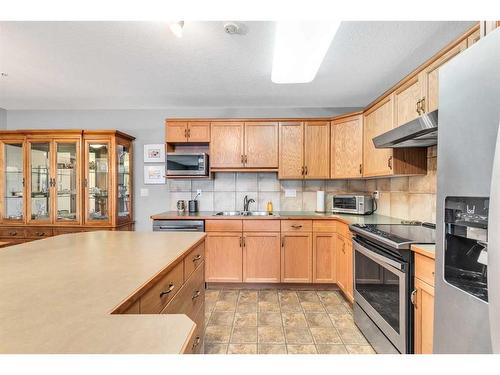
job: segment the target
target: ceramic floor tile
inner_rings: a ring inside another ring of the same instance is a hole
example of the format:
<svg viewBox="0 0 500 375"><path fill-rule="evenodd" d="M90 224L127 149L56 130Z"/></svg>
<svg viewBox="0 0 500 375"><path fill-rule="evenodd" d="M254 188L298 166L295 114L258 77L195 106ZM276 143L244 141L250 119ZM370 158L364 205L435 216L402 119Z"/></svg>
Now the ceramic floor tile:
<svg viewBox="0 0 500 375"><path fill-rule="evenodd" d="M250 290L242 290L239 295L238 302L241 303L253 302L257 302L258 296L258 291Z"/></svg>
<svg viewBox="0 0 500 375"><path fill-rule="evenodd" d="M260 343L279 344L285 344L285 339L282 327L262 326L264 327L258 327L258 341L260 345Z"/></svg>
<svg viewBox="0 0 500 375"><path fill-rule="evenodd" d="M287 354L286 345L282 344L258 344L258 354Z"/></svg>
<svg viewBox="0 0 500 375"><path fill-rule="evenodd" d="M341 327L347 325L344 323L349 322L353 323L353 316L346 312L338 314L329 314L329 317L335 327Z"/></svg>
<svg viewBox="0 0 500 375"><path fill-rule="evenodd" d="M325 309L321 303L319 302L302 301L301 304L302 307L305 312L325 312Z"/></svg>
<svg viewBox="0 0 500 375"><path fill-rule="evenodd" d="M285 335L287 344L314 344L313 338L309 330L310 329L305 328L285 327Z"/></svg>
<svg viewBox="0 0 500 375"><path fill-rule="evenodd" d="M230 340L231 343L257 343L257 327L246 327L236 326L238 327L234 327Z"/></svg>
<svg viewBox="0 0 500 375"><path fill-rule="evenodd" d="M258 317L258 325L261 326L276 326L281 327L282 325L282 321L281 314L278 312L259 312Z"/></svg>
<svg viewBox="0 0 500 375"><path fill-rule="evenodd" d="M354 328L338 328L338 332L339 332L341 337L344 344L357 345L368 345L368 343L365 338L359 330L360 329Z"/></svg>
<svg viewBox="0 0 500 375"><path fill-rule="evenodd" d="M258 298L259 302L262 301L264 301L277 304L278 302L278 295L277 290L260 290L258 294Z"/></svg>
<svg viewBox="0 0 500 375"><path fill-rule="evenodd" d="M222 291L221 291L218 297L218 301L234 302L235 303L238 299L239 291L237 290L224 290Z"/></svg>
<svg viewBox="0 0 500 375"><path fill-rule="evenodd" d="M318 296L316 292L314 291L298 291L297 293L298 299L302 302L310 302L319 303L320 301Z"/></svg>
<svg viewBox="0 0 500 375"><path fill-rule="evenodd" d="M333 305L329 305L331 304L324 305L326 310L329 314L333 314L337 315L345 313L349 313L348 310L348 308L341 303L339 304Z"/></svg>
<svg viewBox="0 0 500 375"><path fill-rule="evenodd" d="M207 326L205 333L205 342L212 343L228 343L230 338L232 327L230 326Z"/></svg>
<svg viewBox="0 0 500 375"><path fill-rule="evenodd" d="M319 354L346 354L348 353L346 347L342 344L337 344L331 345L319 344L321 345L316 345L317 350Z"/></svg>
<svg viewBox="0 0 500 375"><path fill-rule="evenodd" d="M287 350L288 354L317 354L317 351L315 345L287 345Z"/></svg>
<svg viewBox="0 0 500 375"><path fill-rule="evenodd" d="M208 325L228 326L232 326L233 325L234 317L234 313L232 312L218 311L214 311L211 315Z"/></svg>
<svg viewBox="0 0 500 375"><path fill-rule="evenodd" d="M228 344L207 343L206 343L204 345L204 353L207 354L226 354L228 348Z"/></svg>
<svg viewBox="0 0 500 375"><path fill-rule="evenodd" d="M287 302L283 302L280 304L280 308L282 312L303 312L302 307L299 302L290 302L292 303Z"/></svg>
<svg viewBox="0 0 500 375"><path fill-rule="evenodd" d="M218 299L219 291L220 290L206 290L205 293L205 303L212 301L214 302Z"/></svg>
<svg viewBox="0 0 500 375"><path fill-rule="evenodd" d="M235 315L234 322L234 326L257 326L257 313L241 313L237 312Z"/></svg>
<svg viewBox="0 0 500 375"><path fill-rule="evenodd" d="M318 327L311 327L310 330L316 344L343 344L339 334L335 328L331 327L332 328Z"/></svg>
<svg viewBox="0 0 500 375"><path fill-rule="evenodd" d="M230 344L228 348L227 354L257 354L257 344Z"/></svg>
<svg viewBox="0 0 500 375"><path fill-rule="evenodd" d="M259 301L258 304L259 312L280 312L280 306L278 302L271 302L263 301Z"/></svg>
<svg viewBox="0 0 500 375"><path fill-rule="evenodd" d="M219 311L234 312L236 309L236 301L228 301L220 300L216 302L215 306L214 311Z"/></svg>
<svg viewBox="0 0 500 375"><path fill-rule="evenodd" d="M243 303L238 303L236 310L237 313L256 313L258 310L258 304L255 302L241 302Z"/></svg>
<svg viewBox="0 0 500 375"><path fill-rule="evenodd" d="M307 322L304 313L300 312L299 313L293 312L282 312L283 325L286 327L295 328L307 328Z"/></svg>
<svg viewBox="0 0 500 375"><path fill-rule="evenodd" d="M342 298L338 292L334 291L318 291L317 294L322 303L332 305L341 303L343 298Z"/></svg>
<svg viewBox="0 0 500 375"><path fill-rule="evenodd" d="M293 291L284 290L280 290L278 293L280 301L280 302L285 303L298 303L299 301L297 294L297 292Z"/></svg>
<svg viewBox="0 0 500 375"><path fill-rule="evenodd" d="M375 352L371 346L369 345L346 345L347 351L351 354L375 354Z"/></svg>
<svg viewBox="0 0 500 375"><path fill-rule="evenodd" d="M305 317L310 328L311 327L333 327L332 323L327 313L311 313L309 312L305 314Z"/></svg>

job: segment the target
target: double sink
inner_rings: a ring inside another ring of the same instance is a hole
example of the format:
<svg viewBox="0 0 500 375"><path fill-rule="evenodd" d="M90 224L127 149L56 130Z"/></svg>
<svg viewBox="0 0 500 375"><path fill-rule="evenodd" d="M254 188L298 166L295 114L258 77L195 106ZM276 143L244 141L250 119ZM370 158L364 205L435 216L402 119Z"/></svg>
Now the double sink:
<svg viewBox="0 0 500 375"><path fill-rule="evenodd" d="M278 215L271 212L263 211L222 211L214 214L213 216L278 216Z"/></svg>

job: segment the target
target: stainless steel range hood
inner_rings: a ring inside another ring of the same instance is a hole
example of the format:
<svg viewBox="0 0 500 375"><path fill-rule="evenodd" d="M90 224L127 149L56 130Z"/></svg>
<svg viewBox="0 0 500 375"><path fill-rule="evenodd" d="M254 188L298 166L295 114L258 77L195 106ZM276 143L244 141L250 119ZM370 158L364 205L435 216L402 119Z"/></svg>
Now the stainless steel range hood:
<svg viewBox="0 0 500 375"><path fill-rule="evenodd" d="M405 124L391 130L374 138L373 141L376 148L393 148L416 147L427 147L437 144L438 116L438 110L437 110L424 114L417 118Z"/></svg>

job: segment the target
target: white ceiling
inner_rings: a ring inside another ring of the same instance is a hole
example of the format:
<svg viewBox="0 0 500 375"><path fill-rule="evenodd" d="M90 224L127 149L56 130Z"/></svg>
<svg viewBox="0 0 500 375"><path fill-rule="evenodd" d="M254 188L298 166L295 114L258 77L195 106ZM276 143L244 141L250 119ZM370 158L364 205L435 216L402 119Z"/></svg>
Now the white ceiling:
<svg viewBox="0 0 500 375"><path fill-rule="evenodd" d="M0 22L0 70L9 75L0 79L0 108L13 109L112 109L193 107L359 107L367 104L461 33L471 26L473 22L343 22L314 81L307 84L278 85L270 82L275 22L243 22L248 32L244 35L229 35L224 33L223 22L185 22L183 38L178 39L170 32L167 23L155 22Z"/></svg>

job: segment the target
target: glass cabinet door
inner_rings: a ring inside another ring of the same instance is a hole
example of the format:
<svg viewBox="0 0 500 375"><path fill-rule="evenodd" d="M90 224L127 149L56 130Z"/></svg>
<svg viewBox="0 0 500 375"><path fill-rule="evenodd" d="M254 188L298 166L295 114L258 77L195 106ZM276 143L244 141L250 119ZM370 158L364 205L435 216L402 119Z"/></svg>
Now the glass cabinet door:
<svg viewBox="0 0 500 375"><path fill-rule="evenodd" d="M87 155L86 159L87 165L87 176L86 180L87 192L87 211L86 215L87 221L110 221L110 203L109 199L110 181L110 173L109 169L110 163L110 143L106 141L89 141L87 144Z"/></svg>
<svg viewBox="0 0 500 375"><path fill-rule="evenodd" d="M56 221L65 222L78 221L79 206L78 179L78 163L79 145L78 141L67 141L63 142L55 141L55 147L56 157L55 164L55 181L54 186L56 193Z"/></svg>
<svg viewBox="0 0 500 375"><path fill-rule="evenodd" d="M117 197L117 213L119 221L124 221L130 219L131 199L131 185L130 144L122 144L118 143L117 146Z"/></svg>
<svg viewBox="0 0 500 375"><path fill-rule="evenodd" d="M50 189L52 185L52 180L50 176L50 142L39 142L31 141L29 149L30 181L30 200L29 205L30 209L29 216L30 221L50 221Z"/></svg>
<svg viewBox="0 0 500 375"><path fill-rule="evenodd" d="M23 164L24 156L24 150L23 141L17 142L5 142L3 145L3 179L2 183L4 188L3 195L3 211L1 216L4 220L21 221L23 220L24 204L24 168Z"/></svg>

